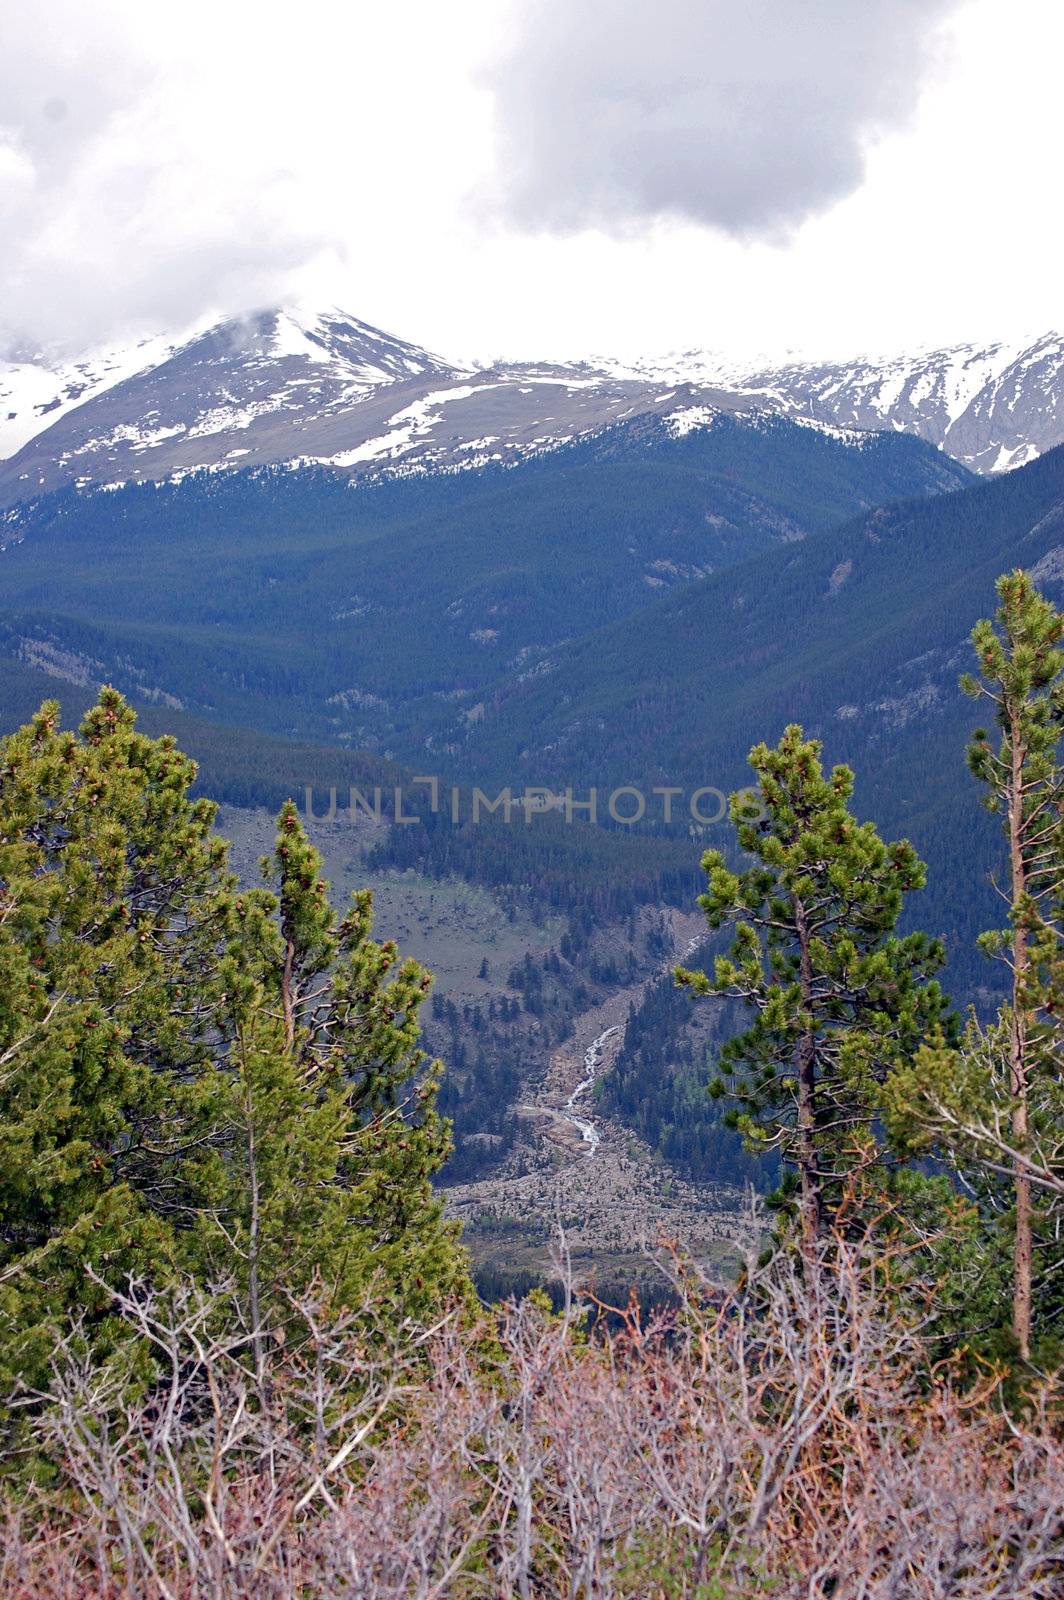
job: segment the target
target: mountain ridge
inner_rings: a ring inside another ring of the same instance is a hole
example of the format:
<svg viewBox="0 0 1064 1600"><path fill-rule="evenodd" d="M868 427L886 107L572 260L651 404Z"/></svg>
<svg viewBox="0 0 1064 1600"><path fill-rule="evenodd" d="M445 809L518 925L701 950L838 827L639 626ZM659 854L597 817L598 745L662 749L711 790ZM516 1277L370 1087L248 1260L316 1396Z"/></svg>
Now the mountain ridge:
<svg viewBox="0 0 1064 1600"><path fill-rule="evenodd" d="M639 417L660 418L679 435L723 416L782 415L857 442L870 431L914 432L975 471L990 475L1024 463L1064 439L1064 338L1048 333L1029 345L959 346L883 362L739 364L697 350L655 362L499 362L487 367L454 363L339 311L277 308L201 327L183 340L154 339L52 367L43 358L0 365L0 505L10 505L69 483L82 486L173 480L193 471L228 471L256 465L325 466L359 479L406 472L452 470L513 461Z"/></svg>

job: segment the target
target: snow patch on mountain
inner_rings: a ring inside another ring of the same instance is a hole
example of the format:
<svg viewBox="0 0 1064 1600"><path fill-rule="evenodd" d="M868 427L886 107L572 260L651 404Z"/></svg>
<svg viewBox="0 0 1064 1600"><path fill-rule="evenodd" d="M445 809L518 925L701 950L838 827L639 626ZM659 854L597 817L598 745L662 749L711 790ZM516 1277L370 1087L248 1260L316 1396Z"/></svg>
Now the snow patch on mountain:
<svg viewBox="0 0 1064 1600"><path fill-rule="evenodd" d="M663 420L669 432L675 437L682 437L696 429L703 429L712 427L721 414L716 408L704 405L696 405L679 409L666 415Z"/></svg>
<svg viewBox="0 0 1064 1600"><path fill-rule="evenodd" d="M457 365L335 309L296 306L200 327L181 340L148 340L55 366L41 356L0 365L0 507L62 485L179 480L192 472L266 466L322 466L356 475L456 470L519 459L643 418L653 418L676 439L736 414L758 427L781 415L857 449L882 430L915 433L985 474L1010 470L1064 439L1064 338L1052 333L1024 345L961 346L901 358L835 363L742 364L709 351L687 351L654 361L506 362L490 366Z"/></svg>
<svg viewBox="0 0 1064 1600"><path fill-rule="evenodd" d="M0 462L16 454L23 446L77 406L110 389L123 380L165 360L177 347L172 338L161 336L95 350L69 361L44 352L5 361L0 357Z"/></svg>
<svg viewBox="0 0 1064 1600"><path fill-rule="evenodd" d="M1037 339L925 350L908 356L861 357L851 361L819 363L803 359L741 363L710 351L690 351L629 363L604 360L597 365L615 377L639 377L645 381L695 385L720 390L736 400L830 427L862 431L891 430L913 432L937 445L979 472L996 473L1022 465L1064 439L1064 337L1052 332Z"/></svg>

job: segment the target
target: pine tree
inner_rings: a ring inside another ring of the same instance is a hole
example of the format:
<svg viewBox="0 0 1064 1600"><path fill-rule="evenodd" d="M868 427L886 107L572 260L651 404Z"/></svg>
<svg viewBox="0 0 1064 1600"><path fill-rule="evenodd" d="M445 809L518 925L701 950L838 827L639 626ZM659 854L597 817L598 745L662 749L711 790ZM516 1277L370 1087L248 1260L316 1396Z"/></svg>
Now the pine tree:
<svg viewBox="0 0 1064 1600"><path fill-rule="evenodd" d="M1019 569L999 579L997 625L984 618L971 634L981 678L965 677L961 686L992 703L1001 738L996 751L982 729L976 732L968 753L972 773L987 785L989 809L1003 813L1008 845L1011 929L983 936L986 951L1003 958L1011 968L1012 998L1009 1013L1009 1056L1015 1203L1013 1330L1022 1359L1030 1354L1033 1262L1033 1212L1030 1176L1023 1159L1029 1139L1031 1081L1050 1041L1042 1010L1051 998L1041 977L1046 964L1052 963L1059 938L1052 918L1064 886L1061 816L1064 799L1064 777L1058 756L1064 720L1064 687L1062 683L1064 618L1039 594L1028 574Z"/></svg>
<svg viewBox="0 0 1064 1600"><path fill-rule="evenodd" d="M755 1149L776 1148L796 1170L802 1251L810 1261L848 1175L869 1162L879 1084L944 1018L944 999L933 976L945 960L942 945L917 932L901 938L894 933L907 893L924 885L924 868L908 841L885 844L872 823L857 823L848 808L854 777L841 765L823 776L819 744L792 724L774 750L760 743L748 757L759 779L755 802L748 790L732 796L731 815L742 851L754 859L751 867L734 872L718 850L702 857L709 889L698 899L712 930L734 929L732 953L717 958L714 975L678 969L676 978L696 993L733 997L756 1012L751 1028L724 1044L715 1093L734 1092L740 1104L732 1119Z"/></svg>
<svg viewBox="0 0 1064 1600"><path fill-rule="evenodd" d="M189 1187L190 1159L219 1138L213 1047L223 1007L216 957L231 929L232 885L223 842L212 835L215 807L188 795L196 770L168 738L151 740L135 732L133 714L114 690L104 690L75 735L59 731L57 705L47 702L29 725L0 743L0 1383L38 1373L51 1352L53 1320L74 1308L99 1317L106 1303L85 1273L88 1264L101 1276L159 1270L174 1257L174 1230L196 1199Z"/></svg>
<svg viewBox="0 0 1064 1600"><path fill-rule="evenodd" d="M952 1304L952 1335L996 1358L1020 1349L1015 1326L1015 1169L1021 1159L1032 1188L1033 1266L1031 1348L1043 1369L1059 1362L1064 1324L1064 1091L1057 1072L1037 1070L1028 1084L1026 1149L1018 1152L1014 1146L1011 1050L1013 1032L1010 1006L1006 1006L986 1025L972 1015L958 1048L935 1041L918 1050L911 1064L893 1073L883 1093L884 1124L898 1153L909 1158L931 1155L952 1174L951 1198L968 1208L968 1243L959 1263L954 1229L938 1225L924 1231L935 1236L936 1321L941 1323L944 1306Z"/></svg>
<svg viewBox="0 0 1064 1600"><path fill-rule="evenodd" d="M1009 928L982 934L980 946L1009 970L1010 996L996 1029L971 1028L961 1052L942 1047L922 1051L912 1070L892 1085L888 1109L894 1133L912 1149L934 1137L953 1162L982 1167L989 1177L1011 1170L1013 1251L1011 1323L1016 1346L1025 1361L1031 1352L1038 1210L1035 1193L1064 1200L1064 1103L1059 1074L1064 1010L1064 773L1059 756L1064 721L1064 618L1038 591L1027 573L1017 570L998 579L999 606L995 620L980 620L971 635L981 677L964 676L961 687L992 705L1000 739L993 745L986 730L976 730L968 750L969 769L987 787L985 805L1002 818L1007 845ZM1059 1227L1052 1222L1045 1230L1049 1267L1060 1265L1054 1242Z"/></svg>
<svg viewBox="0 0 1064 1600"><path fill-rule="evenodd" d="M371 939L372 901L368 890L355 895L348 916L338 921L329 901L320 855L309 841L293 804L280 812L274 854L263 863L264 873L278 883L277 897L259 891L236 897L236 912L245 932L227 964L226 979L231 1002L227 1120L230 1136L213 1201L200 1230L211 1276L234 1274L243 1291L256 1368L264 1373L266 1341L290 1313L290 1298L315 1285L333 1309L352 1308L368 1292L406 1316L431 1316L445 1301L469 1296L468 1276L455 1225L445 1221L430 1181L450 1151L448 1129L433 1108L441 1063L429 1063L419 1046L418 1011L430 988L430 974L412 959L399 964L395 944Z"/></svg>
<svg viewBox="0 0 1064 1600"><path fill-rule="evenodd" d="M369 1286L400 1315L421 1316L470 1291L463 1257L430 1184L448 1149L447 1130L433 1108L438 1071L418 1047L418 1009L431 984L427 971L371 938L371 896L359 894L341 922L332 914L317 858L290 805L282 812L274 861L280 892L238 890L210 801L189 797L196 769L169 737L153 740L136 732L132 710L107 688L76 734L60 732L57 706L48 702L28 726L0 742L0 1386L42 1378L60 1326L76 1311L101 1352L112 1335L106 1285L140 1275L156 1284L190 1274L204 1284L234 1277L245 1290L257 1359L278 1303L316 1279L335 1303L352 1305Z"/></svg>

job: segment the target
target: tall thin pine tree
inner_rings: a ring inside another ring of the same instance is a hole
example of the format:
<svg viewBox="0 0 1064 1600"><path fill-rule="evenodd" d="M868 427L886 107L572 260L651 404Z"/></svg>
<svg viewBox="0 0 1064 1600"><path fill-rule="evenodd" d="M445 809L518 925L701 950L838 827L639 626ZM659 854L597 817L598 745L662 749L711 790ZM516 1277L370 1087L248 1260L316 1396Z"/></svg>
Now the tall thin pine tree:
<svg viewBox="0 0 1064 1600"><path fill-rule="evenodd" d="M759 809L745 790L731 797L731 813L740 847L754 862L744 870L733 871L720 851L708 851L702 861L709 887L699 901L712 930L734 929L732 953L717 958L714 975L678 969L677 978L696 993L732 997L755 1011L754 1024L723 1048L716 1093L734 1093L740 1105L731 1118L754 1148L776 1148L796 1170L802 1252L812 1262L847 1177L875 1157L872 1135L877 1086L944 1018L944 999L934 976L945 960L942 945L917 932L901 938L894 933L907 893L923 886L925 869L907 840L886 845L871 822L857 823L848 807L854 779L845 766L822 773L819 744L792 724L774 750L760 743L748 757L758 777Z"/></svg>
<svg viewBox="0 0 1064 1600"><path fill-rule="evenodd" d="M999 578L996 623L984 618L971 634L981 676L961 679L965 691L992 704L1001 739L995 749L984 730L977 730L967 751L970 769L987 787L986 806L1003 816L1008 852L1010 928L981 936L985 951L1005 961L1011 973L1011 1003L1008 1015L1014 1206L1013 1331L1022 1358L1030 1357L1034 1234L1031 1178L1025 1155L1030 1133L1031 1081L1055 1031L1048 1014L1055 1008L1044 975L1059 965L1060 937L1056 921L1064 888L1064 777L1059 750L1064 724L1064 617L1039 593L1028 573L1018 570Z"/></svg>

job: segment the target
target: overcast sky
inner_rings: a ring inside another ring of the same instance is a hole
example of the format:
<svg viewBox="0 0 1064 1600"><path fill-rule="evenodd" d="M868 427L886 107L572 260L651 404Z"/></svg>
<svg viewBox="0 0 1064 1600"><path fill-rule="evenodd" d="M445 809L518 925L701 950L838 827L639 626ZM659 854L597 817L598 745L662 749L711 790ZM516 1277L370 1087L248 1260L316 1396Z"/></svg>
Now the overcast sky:
<svg viewBox="0 0 1064 1600"><path fill-rule="evenodd" d="M180 6L120 0L4 0L0 11L0 324L9 338L79 347L295 297L332 304L452 356L654 354L680 349L838 355L1031 333L1061 324L1060 91L1064 12L1059 0L447 0L283 0L183 0Z"/></svg>

